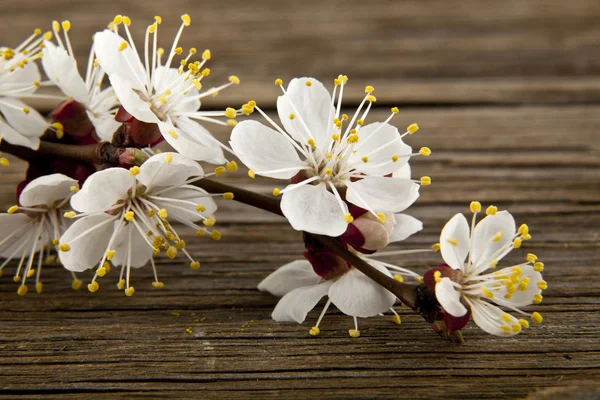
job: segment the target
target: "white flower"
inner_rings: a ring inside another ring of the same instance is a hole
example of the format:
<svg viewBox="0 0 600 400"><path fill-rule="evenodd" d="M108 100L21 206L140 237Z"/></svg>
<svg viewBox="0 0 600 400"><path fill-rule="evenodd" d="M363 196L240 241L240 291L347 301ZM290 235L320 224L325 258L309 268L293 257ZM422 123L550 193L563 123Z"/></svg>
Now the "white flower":
<svg viewBox="0 0 600 400"><path fill-rule="evenodd" d="M107 260L122 268L118 287L130 296L135 290L130 284L130 269L142 267L150 261L154 270L155 281L152 286L160 288L164 285L158 279L153 258L163 248L172 260L180 251L188 258L192 268L196 269L200 266L185 249L185 243L170 223L175 221L195 229L199 237L208 232L214 240L220 239L220 233L215 230L209 232L205 226L214 226L215 219L205 215L212 215L216 209L215 203L207 192L189 184L204 177L204 172L198 163L176 153L163 153L151 157L140 167L133 167L128 170L121 168L111 168L95 173L87 179L82 188L71 200L72 208L82 213L80 219L73 223L60 239L60 260L66 268L72 271L83 271L97 266L96 274L88 288L94 293L99 287L96 277L106 275ZM224 198L231 198L231 194L224 194ZM197 224L201 220L204 227Z"/></svg>
<svg viewBox="0 0 600 400"><path fill-rule="evenodd" d="M49 253L53 250L58 251L57 247L61 234L67 229L67 222L63 217L63 213L70 210L68 203L72 194L78 190L78 185L77 181L61 174L53 174L38 178L32 181L24 188L19 197L20 206L12 206L6 214L0 214L0 257L7 259L0 266L0 276L5 266L14 258L20 259L14 278L15 282L21 282L18 292L21 296L27 293L26 280L35 274L36 283L35 288L39 294L42 290L40 276L43 263L52 263L57 258ZM77 289L81 283L73 274L73 288Z"/></svg>
<svg viewBox="0 0 600 400"><path fill-rule="evenodd" d="M411 147L402 142L402 137L415 132L418 128L414 123L403 136L388 121L399 111L393 107L392 114L386 121L363 125L375 98L371 93L374 88L366 87L367 94L351 118L341 112L342 93L348 78L341 76L335 80L335 88L332 97L322 84L313 78L292 79L286 91L281 84L281 79L276 81L285 94L278 98L277 107L282 129L259 108L255 107L269 122L275 130L255 121L243 121L234 128L230 143L236 154L250 169L249 173L251 177L258 175L279 179L295 178L296 183L288 185L284 190L274 189L274 195L282 194L281 209L295 229L332 236L342 235L352 219L345 201L367 210L376 216L380 213L395 213L403 211L417 199L419 187L418 183L409 179L386 177L407 164L410 157L417 154L430 155L430 150L424 147L420 153L413 154ZM337 107L335 102L338 89Z"/></svg>
<svg viewBox="0 0 600 400"><path fill-rule="evenodd" d="M41 34L41 30L37 29L28 38L15 48L0 47L0 140L4 139L14 145L24 146L36 150L39 146L39 138L49 126L42 116L35 110L30 108L18 98L25 97L33 97L35 92L40 85L41 76L35 61L41 57L41 44L43 39L51 37L51 33Z"/></svg>
<svg viewBox="0 0 600 400"><path fill-rule="evenodd" d="M527 254L527 262L493 272L483 273L490 269L495 269L498 262L514 248L520 247L522 241L530 239L527 225L521 225L517 231L512 215L506 211L497 212L497 207L491 206L486 210L487 216L475 225L477 213L481 211L481 204L473 202L470 209L474 212L471 228L463 214L457 214L449 220L441 232L440 243L442 257L452 270L445 271L441 268L433 273L436 297L446 312L456 318L463 317L470 311L476 324L485 331L491 334L501 336L511 336L530 326L527 320L517 318L503 311L500 306L521 315L528 316L536 323L543 321L541 315L536 312L530 315L519 309L524 306L540 303L542 299L541 292L548 287L540 273L543 269L543 265L534 254Z"/></svg>
<svg viewBox="0 0 600 400"><path fill-rule="evenodd" d="M105 75L95 59L93 46L90 53L84 82L80 74L68 34L71 26L70 21L63 21L62 26L64 34L64 43L60 35L61 24L54 20L53 27L58 46L48 40L44 41L42 64L46 73L51 81L60 88L62 92L84 106L88 117L94 126L96 133L102 140L110 141L115 131L121 124L113 119L119 104L114 91L111 87L102 90L102 83Z"/></svg>
<svg viewBox="0 0 600 400"><path fill-rule="evenodd" d="M354 329L349 330L350 336L356 337L360 336L357 317L365 318L379 315L389 310L394 314L394 321L400 325L400 317L392 307L396 301L396 296L353 267L347 268L340 276L326 280L317 274L309 261L303 260L296 260L281 267L272 273L257 286L259 290L268 292L276 296L282 296L272 314L272 318L279 322L294 321L301 324L309 313L325 295L329 297L315 325L308 331L312 335L317 335L321 332L319 326L329 306L333 304L343 313L353 317L354 323ZM406 269L388 264L365 257L360 257L378 270L391 278L392 275L385 266L393 268L398 274L393 277L401 282L404 276L418 277L418 275Z"/></svg>
<svg viewBox="0 0 600 400"><path fill-rule="evenodd" d="M201 93L202 81L211 71L203 66L212 57L209 50L202 52L202 62L189 60L197 53L195 48L190 49L188 55L179 62L178 68L172 68L174 57L179 56L183 51L178 42L185 26L190 26L190 18L187 14L182 16L182 24L164 63L162 59L165 50L157 47L158 30L162 19L155 16L155 22L147 28L144 46L144 62L140 58L128 27L132 23L128 17L116 16L112 25L114 31L106 30L97 33L94 38L96 54L101 67L106 71L121 103L125 110L139 120L149 123L157 123L162 134L166 141L182 154L196 160L200 159L219 164L226 162L221 148L231 151L213 137L205 128L196 121L208 121L224 125L235 123L236 110L230 109L224 111L199 111L202 98L216 94L221 90L240 81L237 77L231 76L228 83ZM118 28L122 24L127 38L118 35ZM213 117L226 116L232 119L226 123Z"/></svg>

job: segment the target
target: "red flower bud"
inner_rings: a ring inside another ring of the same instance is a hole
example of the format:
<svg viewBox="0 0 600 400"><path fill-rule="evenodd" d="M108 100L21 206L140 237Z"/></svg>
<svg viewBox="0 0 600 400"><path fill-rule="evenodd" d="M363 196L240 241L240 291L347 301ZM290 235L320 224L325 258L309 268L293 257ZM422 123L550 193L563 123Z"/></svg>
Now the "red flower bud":
<svg viewBox="0 0 600 400"><path fill-rule="evenodd" d="M71 98L69 98L58 105L49 115L54 120L62 124L63 125L64 133L72 137L77 141L89 137L91 138L95 132L94 126L88 117L85 106Z"/></svg>

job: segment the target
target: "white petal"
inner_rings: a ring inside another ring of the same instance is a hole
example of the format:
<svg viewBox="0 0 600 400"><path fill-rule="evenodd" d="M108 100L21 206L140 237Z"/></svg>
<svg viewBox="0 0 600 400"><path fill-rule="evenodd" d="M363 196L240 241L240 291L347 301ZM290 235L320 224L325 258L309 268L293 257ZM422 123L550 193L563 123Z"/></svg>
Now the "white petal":
<svg viewBox="0 0 600 400"><path fill-rule="evenodd" d="M307 164L301 161L293 145L280 133L256 121L249 120L238 123L233 130L231 136L230 144L235 153L246 166L261 175L273 178L288 179L296 175L301 168ZM266 172L281 169L291 169L291 170L279 172Z"/></svg>
<svg viewBox="0 0 600 400"><path fill-rule="evenodd" d="M210 134L204 127L192 121L188 124L182 125L184 129L175 126L168 122L162 122L158 124L161 133L166 141L179 153L194 160L201 161L206 161L212 163L218 164L226 162L220 147L205 137ZM190 130L190 125L192 126L193 130Z"/></svg>
<svg viewBox="0 0 600 400"><path fill-rule="evenodd" d="M119 75L125 79L135 82L135 86L141 89L145 85L141 85L147 81L146 71L139 58L130 45L121 51L118 49L124 40L121 36L109 30L105 30L101 32L97 32L94 36L94 49L96 57L102 69L110 76Z"/></svg>
<svg viewBox="0 0 600 400"><path fill-rule="evenodd" d="M467 309L461 302L461 293L456 290L449 278L442 278L440 282L436 283L435 288L435 292L437 300L447 313L455 317L462 317L467 313Z"/></svg>
<svg viewBox="0 0 600 400"><path fill-rule="evenodd" d="M281 322L289 322L294 321L298 323L303 323L307 315L327 293L331 283L327 281L313 286L308 286L297 288L286 294L277 304L272 314L272 318L276 321Z"/></svg>
<svg viewBox="0 0 600 400"><path fill-rule="evenodd" d="M53 43L49 41L44 41L44 45L42 61L44 69L50 80L58 86L64 94L74 99L78 102L84 104L88 104L88 94L86 86L78 71L75 59L69 56L65 49L57 46Z"/></svg>
<svg viewBox="0 0 600 400"><path fill-rule="evenodd" d="M321 183L315 186L308 184L294 189L282 195L281 210L292 226L296 230L331 236L338 236L344 233L347 228L347 223L344 219L344 214L348 212L345 203L343 211L334 194L328 191L325 183Z"/></svg>
<svg viewBox="0 0 600 400"><path fill-rule="evenodd" d="M315 273L310 263L305 260L295 260L277 269L258 284L258 290L268 292L276 296L283 296L291 291L300 287L316 285L323 279Z"/></svg>
<svg viewBox="0 0 600 400"><path fill-rule="evenodd" d="M71 205L76 211L90 213L104 211L108 209L118 201L126 198L129 190L135 181L127 169L115 167L96 172L87 179L80 191L73 195L71 199Z"/></svg>
<svg viewBox="0 0 600 400"><path fill-rule="evenodd" d="M345 198L350 202L362 208L367 208L375 211L396 213L403 211L416 201L419 196L419 185L409 180L400 179L388 177L368 177L348 184L348 190Z"/></svg>
<svg viewBox="0 0 600 400"><path fill-rule="evenodd" d="M441 254L445 262L454 269L459 270L464 270L464 263L469 251L469 226L467 221L463 214L458 213L447 222L442 231L440 237ZM456 246L450 242L457 241L458 246Z"/></svg>
<svg viewBox="0 0 600 400"><path fill-rule="evenodd" d="M144 88L139 86L136 82L115 74L113 75L109 75L110 82L123 108L137 119L144 122L151 123L156 123L161 122L151 109L151 104L149 101L143 100L137 92L141 92L143 95L147 95Z"/></svg>
<svg viewBox="0 0 600 400"><path fill-rule="evenodd" d="M0 99L0 111L9 125L20 134L30 138L39 138L44 132L49 125L38 112L21 101L17 99L4 97ZM22 109L26 108L30 111L26 114Z"/></svg>
<svg viewBox="0 0 600 400"><path fill-rule="evenodd" d="M39 149L40 139L36 137L34 138L26 136L18 132L11 127L7 124L0 117L0 139L4 140L9 143L15 145L27 147L31 149L35 150Z"/></svg>
<svg viewBox="0 0 600 400"><path fill-rule="evenodd" d="M115 251L115 255L112 261L115 266L127 266L128 260L128 252L131 251L131 261L130 266L134 268L138 268L147 264L153 255L153 249L144 239L136 227L132 224L128 224L127 226L123 227L117 236L112 247ZM130 239L130 230L131 232L131 242Z"/></svg>
<svg viewBox="0 0 600 400"><path fill-rule="evenodd" d="M0 216L0 242L7 240L0 247L0 257L10 257L15 250L23 244L23 241L28 241L37 233L35 233L39 226L33 219L24 214L20 213L10 214L2 213ZM28 251L31 247L30 245L23 249ZM14 257L20 257L22 253L17 253ZM7 239L12 233L15 233L13 237ZM29 228L25 226L29 224Z"/></svg>
<svg viewBox="0 0 600 400"><path fill-rule="evenodd" d="M387 311L392 307L396 300L396 296L388 291L358 270L353 268L331 285L328 294L329 298L336 307L346 315L361 317L371 317ZM372 266L391 278L391 275L385 267L373 263Z"/></svg>
<svg viewBox="0 0 600 400"><path fill-rule="evenodd" d="M330 95L328 91L321 82L313 78L296 78L289 82L287 90L287 94L280 96L277 101L277 106L279 117L285 130L291 134L296 140L305 144L311 136L315 141L317 147L321 148L327 145L330 140L330 135L333 125L334 114ZM294 118L290 119L290 114L294 114ZM308 81L311 85L307 86Z"/></svg>
<svg viewBox="0 0 600 400"><path fill-rule="evenodd" d="M110 238L114 231L114 227L113 223L107 221L115 217L102 213L84 217L74 222L67 230L60 239L60 243L65 243L70 246L70 250L66 252L59 251L60 261L66 269L76 272L80 272L95 267L101 260L107 248ZM92 227L98 227L74 242L71 241Z"/></svg>
<svg viewBox="0 0 600 400"><path fill-rule="evenodd" d="M390 242L395 242L404 240L410 236L422 230L423 226L422 222L415 218L411 216L404 214L394 214L394 216L396 223L390 236Z"/></svg>
<svg viewBox="0 0 600 400"><path fill-rule="evenodd" d="M538 287L538 283L543 280L541 273L535 271L532 265L525 265L520 267L522 271L522 275L518 277L521 279L528 277L529 283L526 290L523 291L519 289L516 290L508 300L504 297L507 293L506 287L503 285L498 289L490 288L494 294L494 298L490 300L500 305L520 308L526 306L531 305L534 295L542 293L542 290ZM495 272L500 275L507 275L509 276L514 272L513 267L508 267ZM519 287L519 282L515 286Z"/></svg>
<svg viewBox="0 0 600 400"><path fill-rule="evenodd" d="M471 309L473 320L481 329L490 334L498 336L512 336L518 333L511 330L507 332L500 327L504 325L511 327L515 324L518 324L518 320L509 314L507 314L496 306L481 300L475 299L471 299L472 305ZM505 314L509 316L510 320L509 322L505 322L500 317Z"/></svg>
<svg viewBox="0 0 600 400"><path fill-rule="evenodd" d="M502 257L493 257L495 252L513 240L516 232L516 228L514 219L508 211L502 211L494 215L487 216L478 223L475 228L473 233L472 262L473 265L485 265L489 266L494 259L499 259ZM495 242L492 240L499 233L502 235L499 241Z"/></svg>
<svg viewBox="0 0 600 400"><path fill-rule="evenodd" d="M408 162L406 164L395 171L393 172L392 177L396 178L405 179L411 179L411 168Z"/></svg>
<svg viewBox="0 0 600 400"><path fill-rule="evenodd" d="M43 176L32 181L23 189L19 198L19 203L26 207L30 207L40 205L53 206L57 202L66 199L71 193L71 187L74 186L78 187L78 181L62 174L52 174Z"/></svg>
<svg viewBox="0 0 600 400"><path fill-rule="evenodd" d="M181 199L194 203L194 205L182 203L178 203L167 200L161 200L151 199L159 208L165 208L168 214L169 221L173 222L173 220L184 222L195 222L203 219L202 216L209 217L213 215L217 210L217 206L213 199L207 196L207 192L202 189L188 185L177 187L160 194L161 198ZM201 212L196 211L196 204L201 204L205 207L205 211Z"/></svg>
<svg viewBox="0 0 600 400"><path fill-rule="evenodd" d="M140 166L140 172L137 176L137 180L144 185L148 187L170 187L179 186L185 183L191 177L203 176L204 172L202 168L197 162L177 153L161 153L151 157ZM167 163L169 156L171 161Z"/></svg>
<svg viewBox="0 0 600 400"><path fill-rule="evenodd" d="M36 63L32 62L29 62L22 67L17 68L12 72L5 74L0 82L0 92L2 96L21 97L26 97L36 91L37 89L32 82L41 81L41 75ZM19 52L11 61L14 65L19 63L18 57L22 55ZM16 91L12 94L5 94L12 91ZM26 88L28 90L18 90Z"/></svg>
<svg viewBox="0 0 600 400"><path fill-rule="evenodd" d="M357 151L351 155L348 162L356 165L356 170L371 175L384 175L392 173L408 163L412 151L411 147L403 143L397 128L389 124L377 122L361 127L359 131L360 140L353 150ZM397 162L392 161L392 156L399 156ZM368 157L368 162L361 161L364 156Z"/></svg>
<svg viewBox="0 0 600 400"><path fill-rule="evenodd" d="M88 111L87 113L88 117L94 126L96 133L101 140L106 141L112 141L113 136L116 130L120 127L121 123L115 120L113 116L108 116L102 115L98 117Z"/></svg>

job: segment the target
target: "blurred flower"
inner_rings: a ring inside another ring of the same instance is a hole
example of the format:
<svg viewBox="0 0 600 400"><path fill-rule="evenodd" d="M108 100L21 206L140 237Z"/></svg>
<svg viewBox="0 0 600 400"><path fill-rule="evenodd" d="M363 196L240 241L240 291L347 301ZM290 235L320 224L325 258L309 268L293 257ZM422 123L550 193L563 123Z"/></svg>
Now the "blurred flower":
<svg viewBox="0 0 600 400"><path fill-rule="evenodd" d="M470 227L463 214L457 214L446 224L441 233L439 244L442 256L447 265L442 265L432 269L425 274L424 279L426 284L435 291L437 299L444 309L446 325L452 332L461 328L468 322L470 313L478 327L491 334L501 336L511 336L530 326L526 319L519 319L502 310L500 306L521 315L530 317L533 322L541 323L543 317L537 312L530 314L524 312L519 308L532 304L539 304L542 300L541 292L547 288L547 283L542 279L541 272L544 266L533 253L527 255L526 262L493 272L483 273L489 269L495 269L499 261L514 248L520 248L522 241L531 239L527 225L521 225L517 231L514 219L508 211L498 212L496 207L490 206L486 211L487 216L476 225L476 218L481 209L480 202L471 202L471 209L474 215Z"/></svg>
<svg viewBox="0 0 600 400"><path fill-rule="evenodd" d="M155 22L147 27L144 45L144 61L141 60L129 30L130 18L118 15L111 24L111 29L95 34L94 44L99 63L109 76L112 85L124 109L139 121L157 124L164 139L180 153L192 159L200 159L219 164L226 162L222 149L230 150L213 137L210 132L196 121L207 121L223 125L236 124L234 118L240 111L229 108L225 111L199 111L202 98L216 94L223 89L240 81L237 77L231 76L228 83L201 93L202 79L210 74L210 70L203 67L211 57L209 49L201 54L202 61L190 61L197 51L192 47L186 56L178 62L179 66L175 68L171 66L175 57L183 54L183 49L177 45L184 29L192 22L187 14L182 16L182 24L178 32L163 64L164 49L157 47L159 25L163 20L159 17L155 17ZM126 38L120 36L118 30L122 26L125 32ZM227 122L216 119L223 116L230 118Z"/></svg>
<svg viewBox="0 0 600 400"><path fill-rule="evenodd" d="M274 195L282 194L281 209L294 229L332 236L342 235L354 218L349 210L348 203L362 208L383 222L386 213L398 213L410 206L419 196L419 181L388 176L408 163L410 157L421 154L430 155L428 147L414 154L411 147L402 142L402 137L417 131L418 127L414 124L408 127L407 132L401 135L396 128L388 123L399 110L395 107L387 121L363 125L375 99L370 86L365 89L367 93L351 119L341 112L342 94L348 78L340 75L335 81L333 97L322 84L313 78L296 78L291 81L286 92L280 80L275 81L285 93L277 101L278 114L283 127L279 126L258 107L254 106L276 130L270 128L256 121L244 121L238 124L232 132L230 144L237 155L250 169L249 176L260 175L278 179L292 179L292 183L282 190L274 189ZM335 100L339 88L339 94L336 107Z"/></svg>
<svg viewBox="0 0 600 400"><path fill-rule="evenodd" d="M19 195L19 204L12 207L4 214L0 214L0 257L7 259L0 266L0 275L8 263L15 258L20 258L14 280L21 283L18 292L21 296L27 293L26 280L34 275L36 283L35 288L38 293L42 293L42 284L40 280L40 276L43 264L53 262L57 259L50 251L57 248L61 234L66 230L68 221L63 218L63 213L69 212L69 199L78 189L77 181L61 174L52 174L35 179L25 186ZM81 283L73 274L73 288L77 289ZM33 267L37 253L37 270Z"/></svg>
<svg viewBox="0 0 600 400"><path fill-rule="evenodd" d="M74 136L85 136L94 130L100 139L110 141L114 132L121 125L113 118L119 104L114 91L111 87L102 90L102 83L105 75L95 58L93 47L90 52L85 76L85 80L80 76L68 33L71 27L70 21L64 21L60 24L54 20L53 25L57 45L48 40L44 41L42 64L46 73L51 81L69 98L59 105L50 116L62 124L64 131ZM64 42L60 35L61 26L64 33Z"/></svg>
<svg viewBox="0 0 600 400"><path fill-rule="evenodd" d="M24 146L36 150L39 146L39 138L49 126L49 125L39 113L20 100L21 97L33 97L38 87L42 84L41 77L35 61L41 57L41 45L44 38L51 38L51 33L42 34L41 30L37 29L16 48L0 47L0 138L14 145Z"/></svg>
<svg viewBox="0 0 600 400"><path fill-rule="evenodd" d="M96 274L88 287L93 293L100 288L96 278L104 276L110 267L107 261L122 267L118 286L129 296L134 293L134 287L130 285L130 269L142 267L151 261L155 277L154 288L161 288L164 284L158 280L153 257L163 249L171 260L181 251L189 260L191 268L198 269L199 265L185 249L185 244L170 222L175 221L196 230L198 236L204 236L207 232L215 240L220 239L220 233L215 230L209 231L206 227L214 226L215 220L211 215L217 210L212 196L203 190L188 184L207 176L198 163L176 153L162 153L151 157L141 167L123 168L110 168L96 173L89 177L81 189L71 200L72 208L82 213L60 239L60 259L65 267L72 271L83 271L97 266ZM224 198L232 198L225 193ZM201 220L203 226L197 224Z"/></svg>

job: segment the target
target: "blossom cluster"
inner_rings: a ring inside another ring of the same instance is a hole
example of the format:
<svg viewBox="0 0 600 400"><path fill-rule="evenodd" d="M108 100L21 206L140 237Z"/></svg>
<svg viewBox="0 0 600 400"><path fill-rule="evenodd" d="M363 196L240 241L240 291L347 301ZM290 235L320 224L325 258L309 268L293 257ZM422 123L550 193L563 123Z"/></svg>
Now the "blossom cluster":
<svg viewBox="0 0 600 400"><path fill-rule="evenodd" d="M82 75L69 38L70 21L55 22L46 34L38 29L15 48L0 47L0 140L37 151L45 142L73 146L109 143L117 148L134 147L145 157L120 156L117 161L102 165L76 158L39 157L30 159L26 179L17 187L18 203L0 217L0 274L13 259L18 261L14 277L20 296L28 292L28 279L35 278L35 291L42 292L41 270L45 264L61 264L71 274L74 291L83 285L77 274L93 269L88 291L99 291L101 279L114 267L121 269L116 287L130 297L135 293L130 271L150 264L154 274L153 288L162 289L154 257L183 257L194 270L201 265L187 249L184 235L192 229L193 236L222 239L215 227L218 198L233 200L233 192L211 193L197 186L201 180L239 169L234 157L247 166L249 178L266 177L283 182L271 192L280 199L280 210L294 229L306 232L304 258L282 266L258 284L258 289L281 297L271 316L276 320L302 322L325 296L325 306L309 333L318 336L323 317L331 304L353 319L350 337L360 337L358 319L391 313L396 324L402 322L394 307L398 298L359 270L337 252L316 239L323 234L390 280L402 281L411 278L434 293L443 311L443 322L450 333L462 329L470 318L487 333L500 336L513 336L529 326L528 319L540 324L541 314L522 311L522 307L540 303L547 284L540 276L544 266L533 253L527 255L526 262L496 270L498 263L512 250L531 238L527 224L517 227L511 213L489 206L482 221L476 221L483 208L476 200L470 206L473 216L470 226L462 214L455 215L442 230L439 242L429 249L381 252L391 243L399 242L422 230L422 221L404 213L418 198L421 187L431 185L431 177L411 178L410 159L432 154L428 146L415 150L404 141L420 129L414 122L401 131L391 122L400 110L394 106L385 121L372 121L375 88L368 86L357 108L349 113L342 102L348 76L335 77L331 93L319 80L309 77L291 79L286 88L280 78L274 81L283 93L276 100L279 123L253 101L220 111L202 110L202 101L241 81L234 74L223 84L203 91L204 82L211 72L206 65L212 56L210 50L184 49L178 45L183 33L192 23L186 13L168 51L157 45L162 18L156 17L146 28L143 46L137 47L130 30L132 19L119 15L94 37L85 71ZM422 274L382 261L378 257L439 250L444 262ZM56 86L63 94L47 119L26 104L30 98L52 97L37 90L46 86ZM234 128L226 144L208 132L205 122ZM237 122L237 116L250 116L256 110L267 124L251 119ZM175 150L162 152L156 148L163 140ZM199 162L217 165L208 173ZM8 158L0 157L0 165L9 165Z"/></svg>

